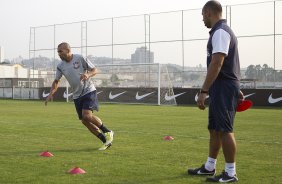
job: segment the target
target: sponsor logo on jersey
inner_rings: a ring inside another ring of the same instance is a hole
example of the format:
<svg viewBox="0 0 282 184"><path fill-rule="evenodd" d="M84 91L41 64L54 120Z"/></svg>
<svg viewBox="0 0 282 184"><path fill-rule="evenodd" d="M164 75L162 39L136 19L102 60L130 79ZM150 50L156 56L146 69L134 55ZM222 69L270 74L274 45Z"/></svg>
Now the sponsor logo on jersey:
<svg viewBox="0 0 282 184"><path fill-rule="evenodd" d="M210 57L210 53L208 49L207 50L207 57Z"/></svg>
<svg viewBox="0 0 282 184"><path fill-rule="evenodd" d="M80 62L78 61L74 61L73 64L74 69L76 69L80 68Z"/></svg>

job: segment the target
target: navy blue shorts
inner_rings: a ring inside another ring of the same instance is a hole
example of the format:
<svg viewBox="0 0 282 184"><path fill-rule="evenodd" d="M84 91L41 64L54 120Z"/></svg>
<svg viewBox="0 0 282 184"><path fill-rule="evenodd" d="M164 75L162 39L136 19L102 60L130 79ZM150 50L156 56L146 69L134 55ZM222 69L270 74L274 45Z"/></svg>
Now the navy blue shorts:
<svg viewBox="0 0 282 184"><path fill-rule="evenodd" d="M240 91L239 87L239 83L238 81L226 80L217 79L213 84L209 90L210 103L209 106L209 118L208 129L223 132L233 132L233 124L236 112L237 105L239 98Z"/></svg>
<svg viewBox="0 0 282 184"><path fill-rule="evenodd" d="M74 101L77 113L80 120L82 119L82 111L83 109L87 110L91 110L91 111L95 110L98 111L98 100L96 91L91 91L93 92L88 93L83 96L80 97L76 99L74 99Z"/></svg>

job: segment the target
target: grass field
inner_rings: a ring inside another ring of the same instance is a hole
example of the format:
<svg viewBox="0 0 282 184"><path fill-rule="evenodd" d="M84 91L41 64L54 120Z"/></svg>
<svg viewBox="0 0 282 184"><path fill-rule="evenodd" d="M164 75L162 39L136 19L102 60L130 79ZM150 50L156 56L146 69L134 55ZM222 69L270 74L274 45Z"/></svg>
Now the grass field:
<svg viewBox="0 0 282 184"><path fill-rule="evenodd" d="M196 167L204 163L207 157L208 133L207 128L207 110L201 111L194 107L179 107L131 105L119 105L101 104L98 115L110 129L115 130L115 138L113 146L108 150L100 152L96 149L101 146L100 141L90 133L77 119L73 103L54 102L45 107L41 101L24 101L0 100L0 110L1 114L0 123L0 180L0 184L17 183L52 183L60 184L69 183L84 184L88 183L107 184L184 184L205 183L205 178L187 176L186 171L188 167ZM256 108L237 114L235 125L235 132L237 139L238 150L237 157L237 172L240 183L256 184L261 183L282 183L282 108L270 109ZM65 173L71 168L77 166L83 168L87 173L83 175L72 175ZM221 151L216 169L219 173L224 167L224 159ZM50 158L46 158L38 156L41 152L47 150L51 152L56 156ZM174 141L166 141L162 139L166 134L174 137Z"/></svg>

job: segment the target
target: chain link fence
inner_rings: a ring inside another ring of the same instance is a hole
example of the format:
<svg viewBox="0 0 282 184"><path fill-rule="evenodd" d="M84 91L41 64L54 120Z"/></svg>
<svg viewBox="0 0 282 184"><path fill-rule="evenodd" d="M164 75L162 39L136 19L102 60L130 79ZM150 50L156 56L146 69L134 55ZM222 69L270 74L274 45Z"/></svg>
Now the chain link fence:
<svg viewBox="0 0 282 184"><path fill-rule="evenodd" d="M123 82L112 83L111 77L119 76L121 78L124 73L128 77L130 72L133 77L137 71L129 67L121 67L117 69L118 64L147 63L155 63L166 64L167 72L173 87L198 87L202 84L206 71L206 45L208 37L208 31L202 21L201 9L186 10L120 17L92 20L35 27L30 27L29 62L33 71L37 70L46 71L46 75L44 81L44 86L50 86L53 79L57 64L59 60L56 49L58 44L62 42L66 42L70 43L73 53L77 53L89 58L95 65L100 66L101 75L107 75L107 81L97 85L110 85L116 87L127 85ZM253 86L257 88L282 88L282 1L278 1L231 5L227 5L223 7L223 16L234 31L238 38L242 78L247 80L241 84L243 88L249 88ZM150 68L139 72L149 72L139 81L129 85L149 87L153 84L150 81ZM142 53L144 56L137 61L133 61L133 54L137 52L137 48L145 48ZM31 72L29 77L34 78L38 77L37 73ZM102 67L102 65L114 65L111 67Z"/></svg>

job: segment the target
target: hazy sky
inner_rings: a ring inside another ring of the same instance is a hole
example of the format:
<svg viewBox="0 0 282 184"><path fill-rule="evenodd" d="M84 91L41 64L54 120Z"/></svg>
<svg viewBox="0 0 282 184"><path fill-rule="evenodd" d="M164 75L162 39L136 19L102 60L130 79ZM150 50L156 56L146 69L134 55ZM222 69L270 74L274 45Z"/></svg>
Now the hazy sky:
<svg viewBox="0 0 282 184"><path fill-rule="evenodd" d="M20 55L25 58L28 58L29 50L29 35L30 27L35 26L50 25L62 23L96 19L139 14L152 13L176 10L183 10L196 8L200 8L205 4L206 0L102 0L25 0L0 0L0 20L1 24L0 35L0 46L4 47L5 54L5 58L10 59L17 57ZM223 0L219 2L223 5L229 5L241 3L256 2L262 2L258 0Z"/></svg>

